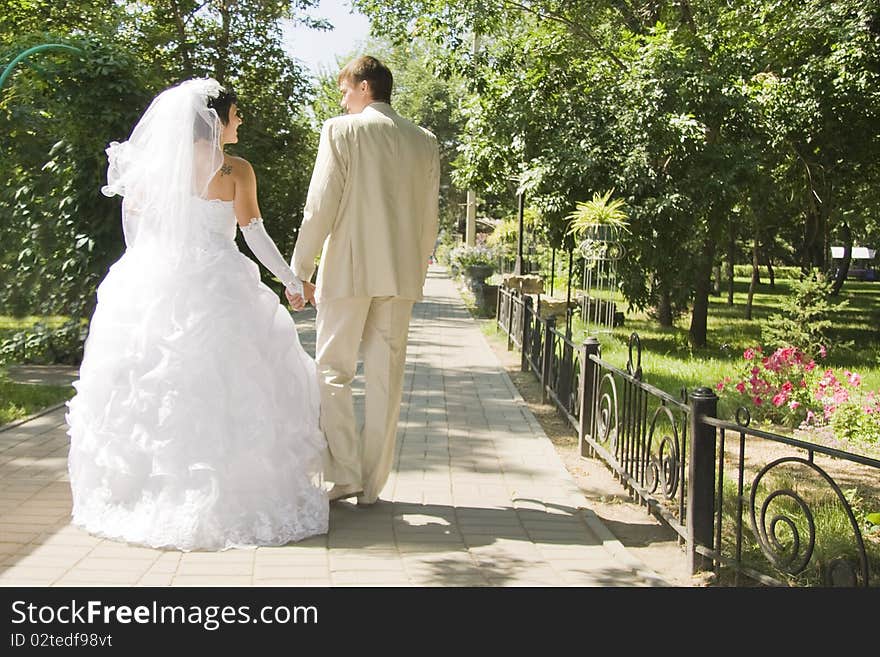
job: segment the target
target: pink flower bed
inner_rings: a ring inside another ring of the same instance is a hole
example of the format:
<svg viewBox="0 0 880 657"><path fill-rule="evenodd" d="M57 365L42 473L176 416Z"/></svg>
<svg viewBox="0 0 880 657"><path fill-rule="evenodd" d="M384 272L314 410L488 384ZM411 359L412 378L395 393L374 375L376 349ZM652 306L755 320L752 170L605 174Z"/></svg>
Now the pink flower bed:
<svg viewBox="0 0 880 657"><path fill-rule="evenodd" d="M841 430L850 439L854 430L866 434L869 441L874 442L873 424L880 428L880 391L863 391L861 374L847 370L839 374L829 368L822 368L811 358L795 347L778 348L771 355L764 355L762 347L746 348L743 354L744 364L740 377L726 377L715 386L719 393L737 396L736 403L748 408L754 420L764 420L789 427L816 427L834 423L834 418L839 409L845 409L846 424L858 424L853 430L848 426ZM820 350L820 358L825 358L827 352L823 346Z"/></svg>

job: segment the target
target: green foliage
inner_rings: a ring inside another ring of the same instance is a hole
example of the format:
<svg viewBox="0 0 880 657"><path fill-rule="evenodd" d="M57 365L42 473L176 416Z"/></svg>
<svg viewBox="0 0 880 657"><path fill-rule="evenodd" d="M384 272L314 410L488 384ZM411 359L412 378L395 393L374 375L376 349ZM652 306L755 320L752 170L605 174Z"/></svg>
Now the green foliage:
<svg viewBox="0 0 880 657"><path fill-rule="evenodd" d="M14 334L0 343L0 363L41 364L79 364L82 358L83 348L87 333L87 326L82 320L73 319L53 328L42 321Z"/></svg>
<svg viewBox="0 0 880 657"><path fill-rule="evenodd" d="M775 313L761 323L762 342L770 347L793 346L815 357L823 350L831 347L834 343L830 330L833 324L833 317L848 306L845 300L833 300L831 293L832 284L819 272L814 271L792 285L792 294L780 300L780 313ZM838 346L847 346L839 343Z"/></svg>
<svg viewBox="0 0 880 657"><path fill-rule="evenodd" d="M830 424L836 437L851 443L880 446L880 404L867 407L855 400L842 403L838 406L831 417Z"/></svg>
<svg viewBox="0 0 880 657"><path fill-rule="evenodd" d="M823 238L845 219L863 243L880 233L880 158L875 157L880 147L880 35L876 28L876 4L853 0L764 0L637 3L539 0L529 3L428 0L357 0L356 6L373 18L373 30L397 41L429 40L437 45L437 72L467 81L460 108L466 123L452 177L454 185L477 188L488 216L502 218L515 208L517 191L525 191L527 202L539 212L551 245L563 246L569 217L586 190L614 186L628 206L631 229L623 244L627 253L618 275L633 308L691 309L694 345L704 345L711 268L729 239L738 253L757 236L776 262L826 267ZM472 50L473 31L479 32L479 52Z"/></svg>
<svg viewBox="0 0 880 657"><path fill-rule="evenodd" d="M590 201L577 203L576 210L568 216L570 223L568 232L579 237L584 237L591 228L598 226L605 226L628 232L628 225L625 200L618 198L610 199L614 190L608 190L605 194L595 193Z"/></svg>
<svg viewBox="0 0 880 657"><path fill-rule="evenodd" d="M774 280L800 280L803 276L803 272L799 267L791 266L773 266ZM752 265L734 265L734 276L738 278L743 278L750 279L752 275ZM769 271L766 269L761 269L761 276L768 276L764 279L765 283L769 278Z"/></svg>
<svg viewBox="0 0 880 657"><path fill-rule="evenodd" d="M131 100L144 98L131 54L96 39L67 40L82 49L82 55L71 56L65 52L41 58L39 69L25 65L10 77L0 99L0 114L5 115L12 138L0 145L0 164L8 174L0 185L0 211L9 219L0 226L0 237L6 246L0 258L9 275L0 282L0 306L13 313L85 315L92 311L94 286L114 259L121 253L121 230L118 217L118 203L99 194L107 162L103 150L110 138L125 133L136 115ZM31 44L51 39L52 35L38 34L18 39L5 51L11 54Z"/></svg>
<svg viewBox="0 0 880 657"><path fill-rule="evenodd" d="M238 144L228 150L249 159L257 172L261 210L281 251L291 252L313 163L317 139L303 114L311 90L302 69L284 53L279 19L316 4L314 0L271 2L255 0L166 3L57 2L0 0L0 61L6 62L31 45L57 41L82 48L81 56L55 50L41 53L19 64L0 93L0 120L10 138L0 141L0 163L5 173L0 189L0 238L5 246L0 255L0 312L16 314L60 314L85 318L93 312L96 286L123 250L119 199L102 196L107 164L104 148L110 140L123 141L156 93L186 77L211 75L235 87L245 119ZM262 272L267 282L274 285L269 274Z"/></svg>

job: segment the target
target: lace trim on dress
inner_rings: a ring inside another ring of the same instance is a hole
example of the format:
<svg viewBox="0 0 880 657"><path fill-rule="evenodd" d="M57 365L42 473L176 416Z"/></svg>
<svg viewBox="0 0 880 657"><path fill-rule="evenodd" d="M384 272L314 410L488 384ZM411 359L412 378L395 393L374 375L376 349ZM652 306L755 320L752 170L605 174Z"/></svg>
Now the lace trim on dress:
<svg viewBox="0 0 880 657"><path fill-rule="evenodd" d="M241 230L256 230L257 226L263 224L263 219L260 217L254 217L249 220L247 224L243 226L240 226Z"/></svg>

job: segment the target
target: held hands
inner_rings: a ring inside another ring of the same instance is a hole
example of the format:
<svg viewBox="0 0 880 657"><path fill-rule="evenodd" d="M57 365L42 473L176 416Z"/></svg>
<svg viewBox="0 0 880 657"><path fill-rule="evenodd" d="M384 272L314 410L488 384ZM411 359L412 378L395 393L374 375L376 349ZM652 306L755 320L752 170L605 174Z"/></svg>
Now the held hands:
<svg viewBox="0 0 880 657"><path fill-rule="evenodd" d="M305 306L305 301L302 295L296 293L292 293L289 289L285 288L285 295L292 310L297 311L297 312L303 310Z"/></svg>
<svg viewBox="0 0 880 657"><path fill-rule="evenodd" d="M299 294L292 293L285 287L285 295L291 308L295 311L300 311L304 309L306 302L310 303L315 307L315 301L314 297L315 287L312 283L303 280L302 284L304 289L304 296Z"/></svg>

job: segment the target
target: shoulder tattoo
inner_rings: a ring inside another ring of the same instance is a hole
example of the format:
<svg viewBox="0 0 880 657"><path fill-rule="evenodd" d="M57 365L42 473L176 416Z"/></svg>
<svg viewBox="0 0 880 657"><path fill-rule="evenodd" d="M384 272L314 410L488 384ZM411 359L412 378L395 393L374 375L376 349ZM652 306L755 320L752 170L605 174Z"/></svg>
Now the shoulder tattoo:
<svg viewBox="0 0 880 657"><path fill-rule="evenodd" d="M229 175L232 173L232 169L231 165L227 164L223 164L220 168L220 171L221 175Z"/></svg>

